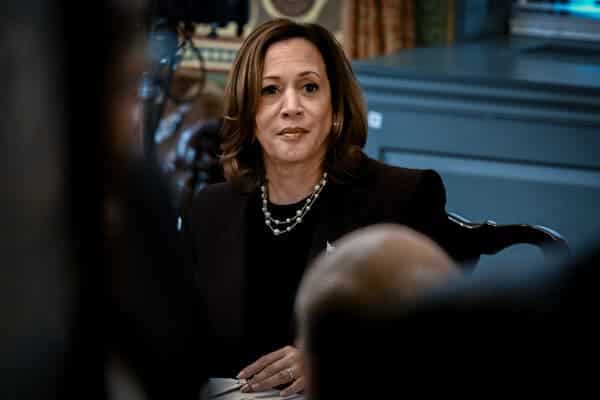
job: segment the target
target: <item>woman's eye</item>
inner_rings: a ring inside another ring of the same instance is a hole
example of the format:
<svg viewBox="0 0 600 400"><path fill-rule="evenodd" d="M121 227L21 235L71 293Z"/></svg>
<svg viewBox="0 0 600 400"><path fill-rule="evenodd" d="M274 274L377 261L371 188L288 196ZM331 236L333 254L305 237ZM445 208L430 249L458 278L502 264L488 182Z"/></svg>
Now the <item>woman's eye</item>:
<svg viewBox="0 0 600 400"><path fill-rule="evenodd" d="M272 95L277 93L277 87L273 85L269 85L261 89L261 95Z"/></svg>
<svg viewBox="0 0 600 400"><path fill-rule="evenodd" d="M305 91L309 93L313 93L317 91L318 91L319 87L317 84L313 83L309 83L304 86Z"/></svg>

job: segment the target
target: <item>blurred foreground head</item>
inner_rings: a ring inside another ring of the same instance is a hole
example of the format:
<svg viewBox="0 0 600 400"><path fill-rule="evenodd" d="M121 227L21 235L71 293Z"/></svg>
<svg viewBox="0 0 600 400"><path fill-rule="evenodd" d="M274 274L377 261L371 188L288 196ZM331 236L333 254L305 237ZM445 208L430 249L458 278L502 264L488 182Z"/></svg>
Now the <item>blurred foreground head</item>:
<svg viewBox="0 0 600 400"><path fill-rule="evenodd" d="M405 226L386 224L381 224L360 229L346 236L334 244L333 248L316 259L304 278L299 290L297 301L297 309L299 316L309 318L311 313L318 309L332 305L352 306L358 311L362 307L395 304L400 306L410 302L420 296L425 290L445 282L459 272L453 262L445 252L429 238Z"/></svg>
<svg viewBox="0 0 600 400"><path fill-rule="evenodd" d="M444 257L417 236L387 233L376 227L357 232L339 242L333 252L321 256L307 273L299 291L296 306L307 363L308 390L311 400L335 398L394 398L403 393L417 392L422 396L459 394L468 397L491 393L513 396L515 392L541 395L567 390L573 395L588 392L594 383L595 370L588 367L582 360L596 360L600 353L597 343L598 329L595 319L600 245L565 263L524 264L480 274L451 279L456 273L449 263L444 266Z"/></svg>
<svg viewBox="0 0 600 400"><path fill-rule="evenodd" d="M346 236L334 244L334 248L316 259L301 283L296 302L296 312L298 320L301 344L306 352L310 398L325 398L325 393L336 395L328 389L341 365L360 371L359 376L366 377L362 368L376 371L372 364L361 365L367 355L381 355L376 349L404 345L391 337L362 337L361 341L348 339L360 339L356 332L378 332L379 323L395 319L432 289L443 285L459 275L459 271L445 252L429 238L407 227L397 225L383 224L360 229ZM378 340L377 346L369 339Z"/></svg>
<svg viewBox="0 0 600 400"><path fill-rule="evenodd" d="M0 47L5 61L0 65L0 74L6 83L1 103L0 133L3 141L0 152L7 165L0 173L0 181L4 189L0 257L0 327L0 370L8 372L0 378L0 398L30 399L78 397L82 393L93 399L116 398L110 385L116 365L126 365L128 376L136 378L147 398L165 398L164 393L180 398L179 392L196 393L203 380L195 369L188 368L184 361L199 359L186 338L194 336L194 342L202 342L189 322L191 302L182 288L188 280L174 248L173 226L156 177L140 165L124 168L134 156L134 128L138 83L144 68L142 13L145 1L110 1L86 3L84 17L73 17L74 4L64 1L12 0L0 2Z"/></svg>

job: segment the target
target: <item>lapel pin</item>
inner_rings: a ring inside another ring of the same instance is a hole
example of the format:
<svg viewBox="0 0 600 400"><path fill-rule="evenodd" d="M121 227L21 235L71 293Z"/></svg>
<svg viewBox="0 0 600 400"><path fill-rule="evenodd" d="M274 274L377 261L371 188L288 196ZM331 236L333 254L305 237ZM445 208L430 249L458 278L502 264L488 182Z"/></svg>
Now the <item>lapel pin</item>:
<svg viewBox="0 0 600 400"><path fill-rule="evenodd" d="M330 244L328 240L326 243L326 253L328 253L334 250L336 248Z"/></svg>

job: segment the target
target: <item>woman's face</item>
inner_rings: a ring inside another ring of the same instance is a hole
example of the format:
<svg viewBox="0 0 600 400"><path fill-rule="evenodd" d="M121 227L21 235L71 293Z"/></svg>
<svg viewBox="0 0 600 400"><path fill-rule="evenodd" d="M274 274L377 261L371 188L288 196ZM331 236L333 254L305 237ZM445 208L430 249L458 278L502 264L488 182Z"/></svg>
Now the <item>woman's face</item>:
<svg viewBox="0 0 600 400"><path fill-rule="evenodd" d="M301 165L308 166L321 164L327 150L327 138L331 131L332 119L331 91L324 61L318 49L310 42L301 38L293 38L275 43L268 48L265 57L260 96L256 118L256 137L262 148L266 168L273 166Z"/></svg>

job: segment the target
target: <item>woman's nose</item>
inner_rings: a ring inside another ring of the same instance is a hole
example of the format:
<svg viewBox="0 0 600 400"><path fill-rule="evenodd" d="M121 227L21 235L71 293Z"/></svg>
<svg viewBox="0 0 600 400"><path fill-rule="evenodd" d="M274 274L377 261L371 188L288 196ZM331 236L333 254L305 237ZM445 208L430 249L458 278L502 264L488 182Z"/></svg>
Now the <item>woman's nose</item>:
<svg viewBox="0 0 600 400"><path fill-rule="evenodd" d="M284 92L282 101L283 101L281 112L282 116L287 117L293 117L302 115L303 110L300 97L298 93L294 90L289 89Z"/></svg>

